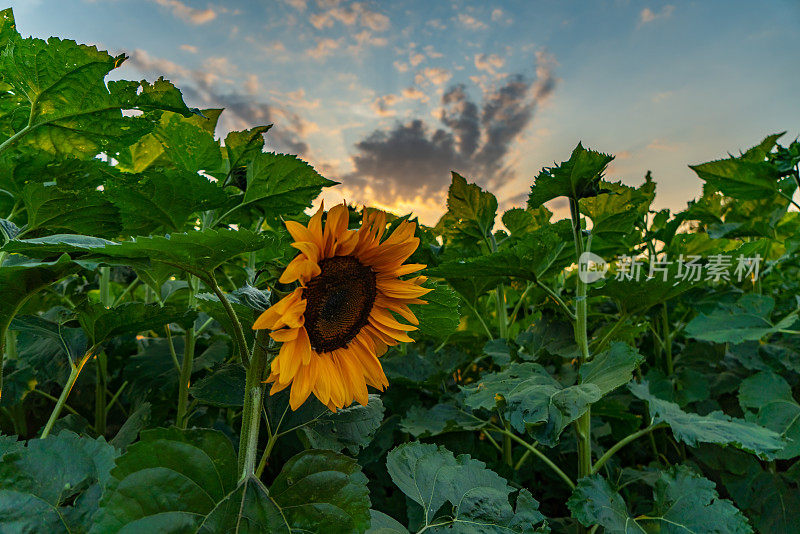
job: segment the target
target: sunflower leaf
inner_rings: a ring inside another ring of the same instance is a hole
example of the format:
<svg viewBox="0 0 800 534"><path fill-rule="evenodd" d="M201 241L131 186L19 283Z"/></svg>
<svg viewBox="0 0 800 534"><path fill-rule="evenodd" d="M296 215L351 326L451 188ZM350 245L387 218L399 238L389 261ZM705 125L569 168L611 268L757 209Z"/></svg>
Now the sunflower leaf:
<svg viewBox="0 0 800 534"><path fill-rule="evenodd" d="M794 399L790 385L780 376L771 372L760 372L743 380L739 390L739 403L751 421L776 432L788 440L787 446L776 455L776 459L787 460L800 456L800 405ZM755 415L748 410L756 410Z"/></svg>
<svg viewBox="0 0 800 534"><path fill-rule="evenodd" d="M460 299L456 293L446 285L429 281L422 285L434 290L422 297L427 303L418 305L409 305L419 322L419 331L422 335L429 336L440 341L444 340L456 330L460 321Z"/></svg>
<svg viewBox="0 0 800 534"><path fill-rule="evenodd" d="M570 159L552 167L544 168L536 178L530 192L528 202L528 209L534 209L540 207L543 203L558 197L567 197L576 201L582 198L594 197L603 192L601 188L601 178L606 167L614 158L613 156L586 149L579 143L572 153Z"/></svg>
<svg viewBox="0 0 800 534"><path fill-rule="evenodd" d="M367 446L380 426L384 416L384 407L379 395L369 395L369 400L366 406L355 404L334 413L328 413L311 423L303 427L302 432L313 448L328 449L340 452L346 449L353 454L358 454L359 450Z"/></svg>
<svg viewBox="0 0 800 534"><path fill-rule="evenodd" d="M509 498L513 490L503 478L487 468L484 463L465 454L455 456L443 446L413 442L398 447L389 452L386 465L392 480L410 500L422 508L423 529L435 533L443 533L449 530L471 532L475 524L480 524L482 532L487 534L549 532L544 516L538 510L538 504L527 490L521 490L516 499L516 507L512 508ZM448 503L453 507L442 506Z"/></svg>
<svg viewBox="0 0 800 534"><path fill-rule="evenodd" d="M270 496L268 491L261 482L255 476L250 476L238 484L239 486L218 503L203 521L197 530L197 534L214 534L222 532L263 532L291 534L292 529L282 514L280 508Z"/></svg>

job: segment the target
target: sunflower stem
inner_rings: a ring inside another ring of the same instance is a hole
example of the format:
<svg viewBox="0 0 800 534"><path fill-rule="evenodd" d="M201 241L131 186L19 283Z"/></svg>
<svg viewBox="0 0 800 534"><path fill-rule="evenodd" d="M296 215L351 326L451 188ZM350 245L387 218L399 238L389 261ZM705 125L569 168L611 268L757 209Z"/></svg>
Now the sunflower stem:
<svg viewBox="0 0 800 534"><path fill-rule="evenodd" d="M41 434L40 438L45 439L49 434L55 422L58 418L75 383L81 371L85 364L93 354L95 347L91 347L84 355L78 363L71 366L70 374L51 414Z"/></svg>
<svg viewBox="0 0 800 534"><path fill-rule="evenodd" d="M267 348L269 336L268 330L258 330L256 334L253 352L246 370L246 380L239 445L238 466L241 480L255 474L260 418L263 401L263 379L269 354Z"/></svg>
<svg viewBox="0 0 800 534"><path fill-rule="evenodd" d="M107 359L104 351L100 351L97 355L95 361L96 376L95 393L95 419L94 426L96 431L99 435L104 436L106 431L107 414L106 405L107 367ZM110 266L104 266L99 268L100 274L99 284L100 300L104 307L109 308L113 305L113 300L110 295Z"/></svg>
<svg viewBox="0 0 800 534"><path fill-rule="evenodd" d="M570 198L570 210L578 270L575 305L575 312L576 320L574 324L574 336L580 350L579 365L582 365L590 359L588 344L587 319L587 286L580 275L580 263L584 248L583 240L581 234L581 222L578 202L577 198ZM591 414L590 407L587 407L586 412L576 420L575 427L577 438L578 464L578 479L592 475L591 426ZM582 527L581 531L586 532Z"/></svg>
<svg viewBox="0 0 800 534"><path fill-rule="evenodd" d="M191 327L186 329L185 334L184 353L180 371L179 383L178 402L176 420L176 426L183 429L187 428L188 422L187 411L189 390L195 350L195 333L194 324ZM190 309L193 309L195 304L194 287L194 277L188 274L188 284L189 294L188 305Z"/></svg>
<svg viewBox="0 0 800 534"><path fill-rule="evenodd" d="M235 336L241 358L242 363L245 367L249 367L249 360L248 355L249 349L241 323L232 306L221 289L212 273L205 281L210 287L222 304L233 326Z"/></svg>

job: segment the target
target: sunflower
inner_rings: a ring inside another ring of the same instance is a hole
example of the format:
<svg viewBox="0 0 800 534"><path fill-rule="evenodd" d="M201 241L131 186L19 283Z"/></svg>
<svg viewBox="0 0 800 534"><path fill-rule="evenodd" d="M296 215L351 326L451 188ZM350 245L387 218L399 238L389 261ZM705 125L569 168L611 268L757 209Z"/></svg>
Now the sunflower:
<svg viewBox="0 0 800 534"><path fill-rule="evenodd" d="M404 280L400 278L425 268L422 264L403 264L418 247L419 239L414 236L417 224L403 220L386 239L382 240L386 227L386 212L365 209L361 227L357 230L348 230L349 214L346 205L341 203L330 210L323 228L321 207L311 218L307 227L293 221L286 221L286 227L294 240L292 246L300 252L287 266L278 281L285 284L299 281L300 286L263 313L254 323L253 329L271 329L270 336L282 345L278 355L272 362L267 382L272 383L271 395L291 385L290 404L293 411L299 408L312 393L332 411L350 405L354 400L365 406L368 401L368 385L383 391L388 383L378 358L384 354L389 346L412 341L407 332L417 330L418 321L408 304L425 304L420 298L431 290L420 286L426 279L423 275ZM411 325L396 320L395 313Z"/></svg>

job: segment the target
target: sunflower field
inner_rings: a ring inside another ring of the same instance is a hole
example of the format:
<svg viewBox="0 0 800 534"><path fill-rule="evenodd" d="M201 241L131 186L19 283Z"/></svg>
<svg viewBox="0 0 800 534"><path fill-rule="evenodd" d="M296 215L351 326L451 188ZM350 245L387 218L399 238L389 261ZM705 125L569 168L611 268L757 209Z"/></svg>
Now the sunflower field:
<svg viewBox="0 0 800 534"><path fill-rule="evenodd" d="M169 81L107 81L107 75L127 59L70 40L21 38L9 8L0 15L0 533L317 533L332 534L655 533L800 533L800 214L793 196L799 185L800 143L773 134L741 154L691 167L704 184L703 194L680 213L651 209L657 187L649 173L638 187L624 185L605 171L613 156L579 146L533 178L526 207L500 212L495 195L453 172L445 215L431 228L413 218L345 204L310 209L323 189L337 185L295 156L265 151L270 125L214 136L221 109L193 109ZM568 205L571 217L558 220L545 205Z"/></svg>

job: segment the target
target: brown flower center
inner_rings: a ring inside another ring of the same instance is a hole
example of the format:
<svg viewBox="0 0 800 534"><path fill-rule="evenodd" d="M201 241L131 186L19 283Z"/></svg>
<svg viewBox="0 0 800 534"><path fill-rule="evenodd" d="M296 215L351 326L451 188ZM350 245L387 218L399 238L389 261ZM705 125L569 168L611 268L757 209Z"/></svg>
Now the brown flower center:
<svg viewBox="0 0 800 534"><path fill-rule="evenodd" d="M308 282L307 286L303 291L303 297L308 301L304 315L306 328L312 348L318 353L331 351L345 347L367 323L376 297L376 275L369 266L364 266L353 256L337 256L319 261L321 273Z"/></svg>

